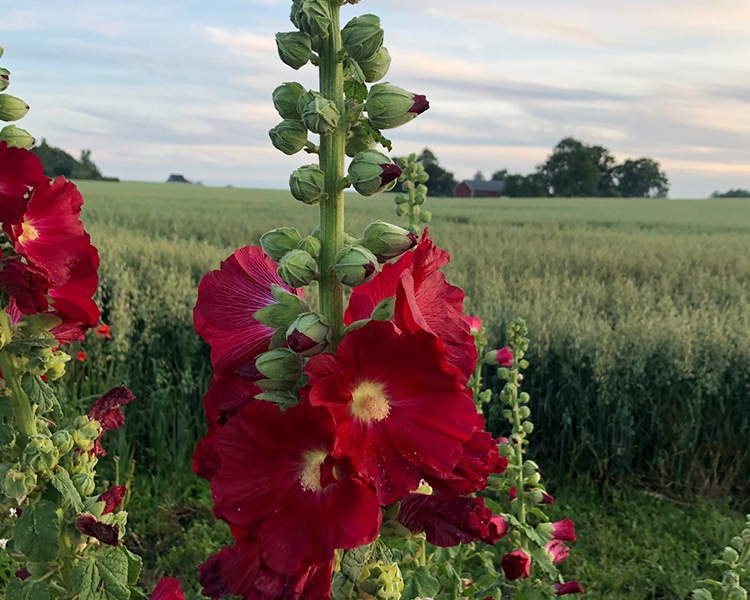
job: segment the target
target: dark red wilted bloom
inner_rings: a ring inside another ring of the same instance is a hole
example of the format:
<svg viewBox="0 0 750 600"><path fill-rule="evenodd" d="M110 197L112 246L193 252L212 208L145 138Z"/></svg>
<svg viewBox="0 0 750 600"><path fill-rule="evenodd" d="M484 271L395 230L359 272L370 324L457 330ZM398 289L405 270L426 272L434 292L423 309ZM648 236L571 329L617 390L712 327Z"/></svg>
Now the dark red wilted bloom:
<svg viewBox="0 0 750 600"><path fill-rule="evenodd" d="M27 567L23 567L15 572L15 576L22 581L23 581L28 578L31 577L31 573L29 572Z"/></svg>
<svg viewBox="0 0 750 600"><path fill-rule="evenodd" d="M552 586L555 590L557 596L572 594L585 593L581 585L578 581L571 581L569 582L561 583L557 582L552 584Z"/></svg>
<svg viewBox="0 0 750 600"><path fill-rule="evenodd" d="M159 582L150 597L150 600L185 600L185 596L177 579L169 577L163 577Z"/></svg>
<svg viewBox="0 0 750 600"><path fill-rule="evenodd" d="M106 324L102 324L95 328L95 332L98 336L103 337L106 339L110 339L112 338L110 326Z"/></svg>
<svg viewBox="0 0 750 600"><path fill-rule="evenodd" d="M425 96L420 94L415 94L413 97L414 104L409 110L408 112L417 114L418 115L424 112L429 109L430 105Z"/></svg>
<svg viewBox="0 0 750 600"><path fill-rule="evenodd" d="M14 257L8 257L0 262L0 287L8 293L18 310L23 314L27 315L47 312L49 305L47 293L51 284L48 279L43 273Z"/></svg>
<svg viewBox="0 0 750 600"><path fill-rule="evenodd" d="M0 221L11 224L20 222L22 220L28 204L27 194L30 188L42 182L46 179L40 159L33 153L27 150L8 146L3 140L0 144Z"/></svg>
<svg viewBox="0 0 750 600"><path fill-rule="evenodd" d="M372 484L363 480L348 457L331 455L336 437L336 428L330 413L303 401L282 413L276 405L266 402L252 402L237 412L222 428L215 445L221 463L211 481L215 515L234 525L252 530L260 545L261 558L273 571L289 575L297 574L304 564L326 562L332 559L335 548L353 548L372 542L377 535L383 517Z"/></svg>
<svg viewBox="0 0 750 600"><path fill-rule="evenodd" d="M386 185L397 179L402 174L402 170L397 164L393 163L386 163L380 165L382 169L381 180L381 185Z"/></svg>
<svg viewBox="0 0 750 600"><path fill-rule="evenodd" d="M345 323L349 325L358 320L369 319L374 308L383 300L396 296L393 321L399 329L412 332L420 330L436 335L446 346L448 363L462 373L462 381L466 382L476 367L477 354L474 340L467 323L462 317L464 294L461 289L446 282L445 275L438 270L448 263L450 258L447 252L435 246L425 230L422 239L413 251L404 253L396 262L384 265L381 271L369 282L354 289L345 314Z"/></svg>
<svg viewBox="0 0 750 600"><path fill-rule="evenodd" d="M271 292L271 285L275 283L291 293L302 295L299 291L291 288L284 283L277 274L277 264L267 257L261 247L247 246L237 250L220 265L220 269L209 272L199 284L197 301L194 311L195 331L211 346L211 358L214 369L219 374L226 376L234 375L238 367L252 361L260 354L268 350L270 341L275 329L257 321L253 316L258 310L277 303Z"/></svg>
<svg viewBox="0 0 750 600"><path fill-rule="evenodd" d="M93 537L105 544L116 546L119 544L119 528L115 525L106 524L98 520L93 516L89 514L85 514L78 517L75 522L76 528L85 535Z"/></svg>
<svg viewBox="0 0 750 600"><path fill-rule="evenodd" d="M561 540L555 539L545 545L545 549L549 555L552 562L555 563L563 562L569 555L570 549L566 546L565 546Z"/></svg>
<svg viewBox="0 0 750 600"><path fill-rule="evenodd" d="M575 527L573 521L568 518L552 523L551 522L553 539L574 542L576 541Z"/></svg>
<svg viewBox="0 0 750 600"><path fill-rule="evenodd" d="M232 528L236 541L234 546L224 548L199 567L200 581L203 588L203 595L216 600L230 593L251 600L328 600L330 596L332 562L318 563L303 566L298 573L287 575L275 572L262 561L259 543L249 534L240 534L239 528Z"/></svg>
<svg viewBox="0 0 750 600"><path fill-rule="evenodd" d="M96 401L88 413L89 419L98 421L102 428L102 435L108 431L121 428L124 425L125 417L120 408L132 401L136 397L125 386L121 385L108 391ZM102 447L100 442L101 436L95 442L95 446L93 452L97 455L106 455L106 451Z"/></svg>
<svg viewBox="0 0 750 600"><path fill-rule="evenodd" d="M423 331L399 334L391 322L371 321L364 326L347 333L334 354L323 354L312 357L306 365L309 382L303 391L313 405L326 407L333 415L337 428L336 456L351 456L358 465L360 472L374 482L381 505L389 505L418 487L425 473L450 473L461 458L464 443L473 435L477 421L477 413L470 392L459 382L456 372L447 365L442 344L436 337Z"/></svg>
<svg viewBox="0 0 750 600"><path fill-rule="evenodd" d="M115 509L119 506L127 491L127 487L123 485L118 486L114 486L100 495L98 501L106 503L102 513L105 514L113 513Z"/></svg>
<svg viewBox="0 0 750 600"><path fill-rule="evenodd" d="M490 524L493 518L492 512L484 504L484 498L461 496L451 493L438 493L431 495L412 493L399 500L400 508L397 520L413 533L425 533L427 541L435 546L448 547L479 540L494 544L503 536L497 537L499 531L496 526L490 532Z"/></svg>
<svg viewBox="0 0 750 600"><path fill-rule="evenodd" d="M519 549L504 555L501 560L501 565L507 580L512 581L518 579L519 577L528 578L530 574L531 558L524 551Z"/></svg>

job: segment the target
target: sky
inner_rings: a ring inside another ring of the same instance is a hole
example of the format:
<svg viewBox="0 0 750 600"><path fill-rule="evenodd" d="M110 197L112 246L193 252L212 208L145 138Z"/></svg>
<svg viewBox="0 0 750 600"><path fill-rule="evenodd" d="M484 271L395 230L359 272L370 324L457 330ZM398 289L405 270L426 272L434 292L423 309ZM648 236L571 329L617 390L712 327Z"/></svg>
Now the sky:
<svg viewBox="0 0 750 600"><path fill-rule="evenodd" d="M409 124L387 132L394 145L391 155L400 156L430 148L441 164L460 181L482 171L487 178L500 169L527 175L545 161L558 141L568 136L608 148L618 161L645 156L658 161L669 180L671 198L705 198L715 190L750 189L750 4L748 0L529 0L514 3L509 0L364 0L342 8L342 23L365 12L380 15L393 65L384 80L428 97L431 108ZM285 156L273 148L266 132L280 120L271 103L271 92L283 81L297 81L310 88L317 88L317 70L309 65L296 72L278 60L273 34L294 29L288 18L291 0L166 1L162 0L39 0L2 4L0 44L6 50L0 64L11 71L10 93L24 99L32 109L17 125L78 157L82 149L92 149L92 158L104 174L125 180L164 181L173 172L208 185L283 188L295 167L315 161L308 155Z"/></svg>

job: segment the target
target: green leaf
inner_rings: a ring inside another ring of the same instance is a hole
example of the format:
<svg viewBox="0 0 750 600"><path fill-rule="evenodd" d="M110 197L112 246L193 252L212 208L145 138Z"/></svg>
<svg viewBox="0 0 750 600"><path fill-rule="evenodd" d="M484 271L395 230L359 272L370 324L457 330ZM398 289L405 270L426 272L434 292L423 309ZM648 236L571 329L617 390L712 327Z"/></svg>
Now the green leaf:
<svg viewBox="0 0 750 600"><path fill-rule="evenodd" d="M420 597L433 597L439 592L440 586L438 581L429 571L426 567L420 566L416 570L406 573L404 577L404 589L401 596L402 600L413 600Z"/></svg>
<svg viewBox="0 0 750 600"><path fill-rule="evenodd" d="M128 563L128 570L127 583L130 585L135 585L138 581L143 564L143 559L139 556L134 554L124 546L120 545L118 549L125 553Z"/></svg>
<svg viewBox="0 0 750 600"><path fill-rule="evenodd" d="M70 502L77 514L83 513L83 504L80 494L75 487L69 474L65 469L59 468L50 478L52 484L60 493L63 497L70 501Z"/></svg>
<svg viewBox="0 0 750 600"><path fill-rule="evenodd" d="M359 102L364 102L367 97L367 89L366 85L353 79L350 79L344 82L344 90L347 101L351 100L355 100Z"/></svg>
<svg viewBox="0 0 750 600"><path fill-rule="evenodd" d="M59 407L56 397L51 387L46 383L42 381L40 377L27 373L22 376L21 383L22 388L32 402L38 405L41 412L45 413Z"/></svg>
<svg viewBox="0 0 750 600"><path fill-rule="evenodd" d="M5 600L50 600L49 586L44 582L24 582L14 577L7 586L5 590Z"/></svg>
<svg viewBox="0 0 750 600"><path fill-rule="evenodd" d="M11 402L5 397L0 403L0 446L11 444L15 439L15 433L13 427L13 410Z"/></svg>
<svg viewBox="0 0 750 600"><path fill-rule="evenodd" d="M128 586L129 569L128 558L119 548L109 548L103 553L98 556L90 556L78 562L73 571L72 582L74 589L78 591L78 600L130 600L131 592Z"/></svg>
<svg viewBox="0 0 750 600"><path fill-rule="evenodd" d="M58 556L60 525L55 504L49 501L43 500L25 509L19 519L14 532L14 548L28 557L31 562L46 562L54 560Z"/></svg>

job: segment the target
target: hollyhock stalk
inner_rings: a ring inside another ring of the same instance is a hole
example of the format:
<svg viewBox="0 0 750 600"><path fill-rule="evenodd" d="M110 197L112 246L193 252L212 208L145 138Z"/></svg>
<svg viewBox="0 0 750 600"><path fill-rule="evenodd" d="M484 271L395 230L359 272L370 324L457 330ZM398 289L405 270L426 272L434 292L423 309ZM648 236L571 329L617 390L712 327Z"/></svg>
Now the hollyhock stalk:
<svg viewBox="0 0 750 600"><path fill-rule="evenodd" d="M329 133L321 133L320 138L319 161L320 168L325 174L325 190L327 197L320 202L320 224L322 245L319 258L319 292L321 313L332 327L330 348L333 352L341 339L344 308L343 286L333 270L336 255L344 246L344 195L346 122L341 118L336 128ZM344 115L344 80L343 63L340 57L342 46L340 23L340 5L331 2L331 20L328 37L320 38L319 59L319 80L321 94L336 105L340 114Z"/></svg>
<svg viewBox="0 0 750 600"><path fill-rule="evenodd" d="M13 359L6 350L0 350L0 366L5 382L11 393L11 398L13 407L14 423L20 434L22 443L36 433L35 420L29 399L21 387L19 377ZM7 342L12 339L9 315L2 309L0 316L0 330L3 340Z"/></svg>

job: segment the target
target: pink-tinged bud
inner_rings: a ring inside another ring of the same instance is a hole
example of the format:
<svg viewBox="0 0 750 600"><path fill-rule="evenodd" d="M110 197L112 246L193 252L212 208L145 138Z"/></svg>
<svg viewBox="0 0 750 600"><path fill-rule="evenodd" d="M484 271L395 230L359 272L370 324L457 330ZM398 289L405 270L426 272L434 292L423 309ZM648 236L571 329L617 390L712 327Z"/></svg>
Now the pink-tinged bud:
<svg viewBox="0 0 750 600"><path fill-rule="evenodd" d="M521 577L528 578L530 574L531 558L522 550L516 550L502 557L501 563L505 576L508 581L513 581Z"/></svg>
<svg viewBox="0 0 750 600"><path fill-rule="evenodd" d="M560 540L555 539L549 542L545 547L545 549L549 555L552 562L555 563L563 562L569 555L569 548Z"/></svg>
<svg viewBox="0 0 750 600"><path fill-rule="evenodd" d="M330 328L320 315L312 312L308 312L299 315L289 327L287 331L286 338L289 349L299 355L307 357L318 354L327 348Z"/></svg>
<svg viewBox="0 0 750 600"><path fill-rule="evenodd" d="M546 492L535 488L531 488L528 492L540 492L540 498L537 504L542 504L551 505L555 503L554 498ZM509 495L510 500L514 500L517 496L517 490L515 486L510 488Z"/></svg>
<svg viewBox="0 0 750 600"><path fill-rule="evenodd" d="M493 515L488 525L488 533L486 537L482 538L482 542L492 545L494 545L507 534L509 527L508 521L506 519L503 515Z"/></svg>
<svg viewBox="0 0 750 600"><path fill-rule="evenodd" d="M552 530L552 535L554 539L572 542L576 541L575 527L573 521L568 518L552 523L551 522Z"/></svg>
<svg viewBox="0 0 750 600"><path fill-rule="evenodd" d="M429 104L423 95L414 94L396 86L386 83L381 83L371 86L365 105L370 123L377 129L388 129L397 127L411 120L429 108Z"/></svg>
<svg viewBox="0 0 750 600"><path fill-rule="evenodd" d="M392 162L388 156L376 150L369 149L357 154L350 164L348 171L349 179L357 192L364 196L369 196L392 189L402 172L401 168Z"/></svg>
<svg viewBox="0 0 750 600"><path fill-rule="evenodd" d="M27 103L19 98L16 97L9 94L0 94L0 120L5 121L14 121L20 119L28 113L29 107Z"/></svg>
<svg viewBox="0 0 750 600"><path fill-rule="evenodd" d="M347 246L337 253L335 260L334 270L338 279L342 284L353 287L366 283L374 277L377 272L377 258L367 248L357 245Z"/></svg>
<svg viewBox="0 0 750 600"><path fill-rule="evenodd" d="M8 87L9 83L9 79L10 73L6 68L0 68L0 91L4 90Z"/></svg>
<svg viewBox="0 0 750 600"><path fill-rule="evenodd" d="M569 582L561 583L557 582L552 584L552 586L555 590L557 596L560 596L570 594L581 594L585 592L582 587L578 581L571 581Z"/></svg>
<svg viewBox="0 0 750 600"><path fill-rule="evenodd" d="M487 352L484 358L484 363L491 365L497 365L505 367L509 367L512 365L513 357L513 353L509 346L507 346L500 349Z"/></svg>
<svg viewBox="0 0 750 600"><path fill-rule="evenodd" d="M369 224L364 230L362 239L358 241L374 254L381 263L396 258L415 246L418 241L417 235L398 226L378 220Z"/></svg>
<svg viewBox="0 0 750 600"><path fill-rule="evenodd" d="M0 132L0 142L6 142L9 147L14 147L26 149L32 149L35 143L35 138L27 131L14 125L6 125Z"/></svg>
<svg viewBox="0 0 750 600"><path fill-rule="evenodd" d="M463 320L469 325L471 334L475 335L479 333L483 325L481 319L476 316L463 315Z"/></svg>

